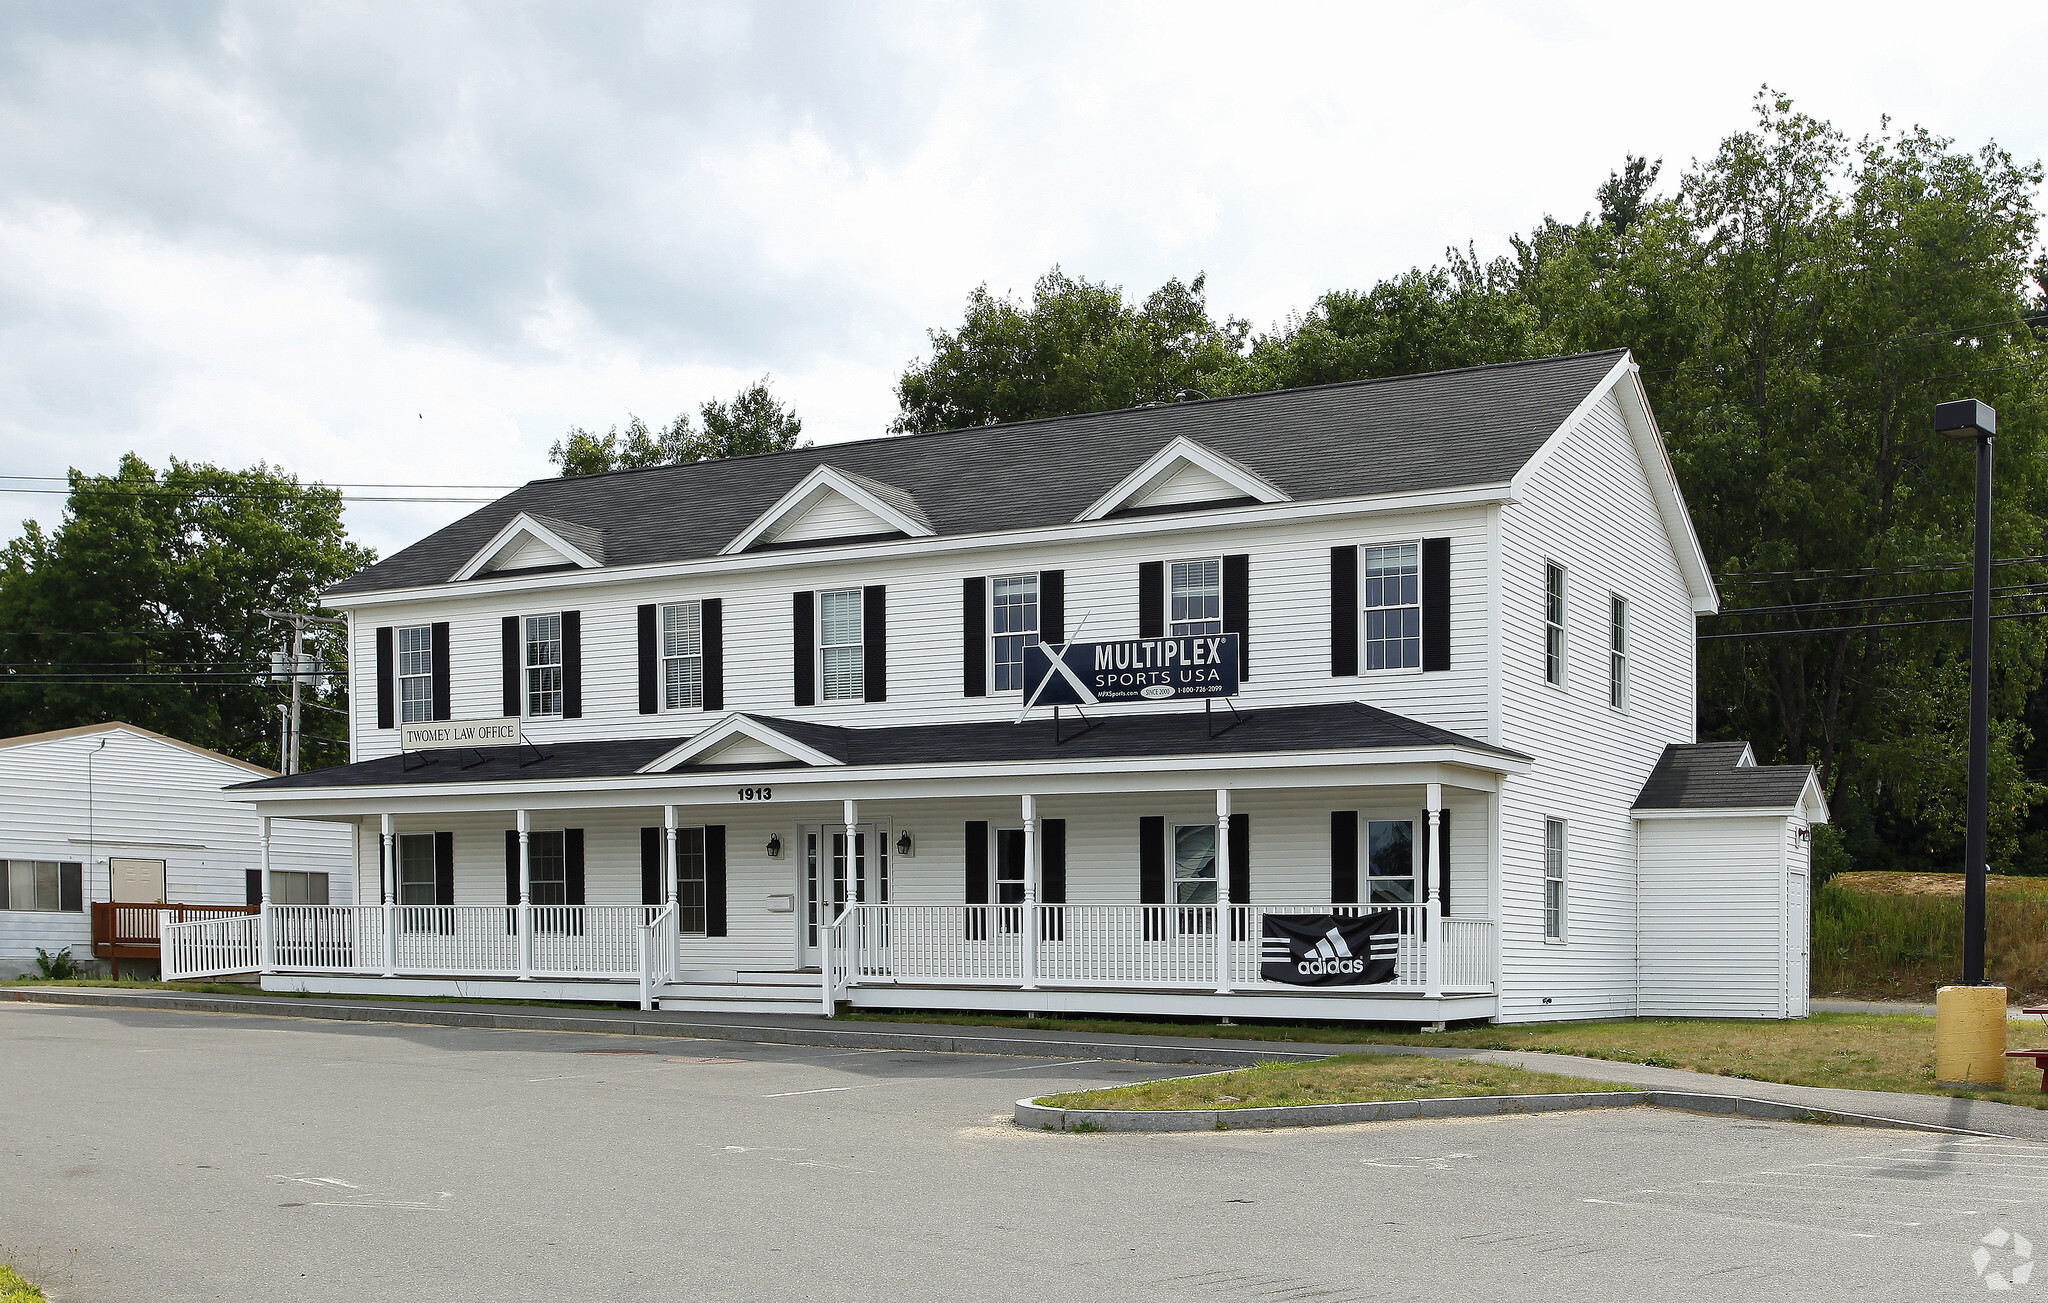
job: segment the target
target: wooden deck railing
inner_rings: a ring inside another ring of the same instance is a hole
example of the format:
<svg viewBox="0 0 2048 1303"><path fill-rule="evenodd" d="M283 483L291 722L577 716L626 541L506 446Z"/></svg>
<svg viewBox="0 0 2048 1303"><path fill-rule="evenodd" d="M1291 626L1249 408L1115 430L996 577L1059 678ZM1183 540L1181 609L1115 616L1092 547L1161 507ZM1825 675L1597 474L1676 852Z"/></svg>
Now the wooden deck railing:
<svg viewBox="0 0 2048 1303"><path fill-rule="evenodd" d="M95 957L114 959L158 959L162 923L196 921L235 915L257 914L257 907L246 905L199 905L176 903L93 902L91 906L91 935Z"/></svg>

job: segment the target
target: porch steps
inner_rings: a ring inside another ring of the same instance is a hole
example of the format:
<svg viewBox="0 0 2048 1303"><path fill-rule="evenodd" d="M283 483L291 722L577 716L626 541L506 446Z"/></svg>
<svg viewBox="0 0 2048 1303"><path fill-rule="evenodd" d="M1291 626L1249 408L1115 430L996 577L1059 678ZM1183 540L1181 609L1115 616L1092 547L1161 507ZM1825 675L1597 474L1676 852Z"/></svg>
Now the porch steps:
<svg viewBox="0 0 2048 1303"><path fill-rule="evenodd" d="M814 1014L819 1011L821 978L816 972L715 970L711 971L685 971L678 981L662 987L655 998L658 1009L692 1012L756 1012L766 1014Z"/></svg>

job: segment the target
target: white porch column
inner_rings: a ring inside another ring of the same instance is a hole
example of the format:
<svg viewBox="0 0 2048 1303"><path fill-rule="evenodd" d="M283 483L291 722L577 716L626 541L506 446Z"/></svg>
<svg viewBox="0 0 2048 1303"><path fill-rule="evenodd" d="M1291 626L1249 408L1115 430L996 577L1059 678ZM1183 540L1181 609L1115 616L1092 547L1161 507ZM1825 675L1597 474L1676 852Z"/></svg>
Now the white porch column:
<svg viewBox="0 0 2048 1303"><path fill-rule="evenodd" d="M1217 810L1216 853L1217 890L1216 921L1216 938L1217 994L1231 994L1232 915L1230 891L1230 852L1231 793L1227 788L1216 791Z"/></svg>
<svg viewBox="0 0 2048 1303"><path fill-rule="evenodd" d="M1431 783L1426 786L1426 825L1422 861L1425 930L1424 949L1424 969L1425 997L1435 999L1442 995L1442 955L1444 932L1440 898L1437 891L1442 793L1441 784Z"/></svg>
<svg viewBox="0 0 2048 1303"><path fill-rule="evenodd" d="M387 812L381 818L380 853L380 879L382 902L383 977L396 977L396 939L395 916L397 904L397 876L395 816Z"/></svg>
<svg viewBox="0 0 2048 1303"><path fill-rule="evenodd" d="M676 806L664 805L664 822L665 840L663 898L670 907L676 906L678 902L678 832Z"/></svg>
<svg viewBox="0 0 2048 1303"><path fill-rule="evenodd" d="M272 885L271 854L272 820L268 815L259 819L259 845L261 886L259 927L260 967L262 974L268 975L275 972L275 950L272 912Z"/></svg>
<svg viewBox="0 0 2048 1303"><path fill-rule="evenodd" d="M1020 922L1022 930L1022 990L1037 990L1038 947L1041 931L1038 909L1040 868L1035 796L1024 795L1021 809L1024 843L1024 899Z"/></svg>
<svg viewBox="0 0 2048 1303"><path fill-rule="evenodd" d="M533 958L530 893L530 812L521 808L516 812L519 878L519 898L516 908L516 923L518 947L519 980L531 980Z"/></svg>

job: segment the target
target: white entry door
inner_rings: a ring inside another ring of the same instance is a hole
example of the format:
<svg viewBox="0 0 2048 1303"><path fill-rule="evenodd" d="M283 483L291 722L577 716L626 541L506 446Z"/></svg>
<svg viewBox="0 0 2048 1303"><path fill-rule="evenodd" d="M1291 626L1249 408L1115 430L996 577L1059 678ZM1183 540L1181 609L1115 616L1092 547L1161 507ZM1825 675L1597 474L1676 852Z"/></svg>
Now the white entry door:
<svg viewBox="0 0 2048 1303"><path fill-rule="evenodd" d="M123 903L164 903L166 895L166 861L153 859L111 858L109 862L111 879L111 900Z"/></svg>
<svg viewBox="0 0 2048 1303"><path fill-rule="evenodd" d="M1807 1017L1809 1012L1812 922L1810 915L1810 879L1808 874L1795 872L1788 875L1787 906L1787 953L1789 959L1787 1013L1789 1017Z"/></svg>
<svg viewBox="0 0 2048 1303"><path fill-rule="evenodd" d="M820 929L836 920L847 905L857 903L887 904L890 899L890 862L889 831L885 825L862 823L849 828L842 824L807 826L800 831L799 853L804 905L799 917L799 954L802 967L817 967L821 953Z"/></svg>

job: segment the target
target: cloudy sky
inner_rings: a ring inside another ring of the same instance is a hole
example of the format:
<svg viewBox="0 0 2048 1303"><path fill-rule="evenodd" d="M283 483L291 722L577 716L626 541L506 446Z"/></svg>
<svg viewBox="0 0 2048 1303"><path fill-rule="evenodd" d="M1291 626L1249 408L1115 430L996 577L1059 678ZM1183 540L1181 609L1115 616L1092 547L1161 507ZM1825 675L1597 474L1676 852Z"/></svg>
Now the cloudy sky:
<svg viewBox="0 0 2048 1303"><path fill-rule="evenodd" d="M347 485L503 485L550 473L545 450L571 424L604 428L634 411L657 422L768 373L819 442L880 434L894 413L893 380L978 283L1023 292L1051 264L1142 293L1168 277L1208 273L1211 308L1267 326L1329 287L1362 286L1473 239L1485 254L1546 212L1574 218L1627 151L1663 156L1671 173L1745 123L1749 98L1766 81L1856 135L1891 117L2036 159L2048 153L2035 59L2048 41L2048 5L2025 3L1426 4L1030 4L214 3L7 0L0 8L0 473L17 477L109 470L124 452L282 467ZM351 527L386 553L469 508L450 504L354 502ZM29 516L58 521L62 497L0 491L0 538Z"/></svg>

